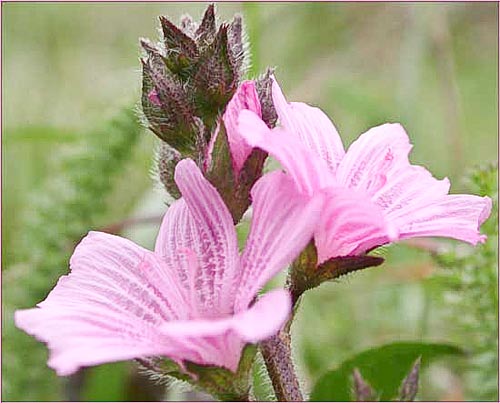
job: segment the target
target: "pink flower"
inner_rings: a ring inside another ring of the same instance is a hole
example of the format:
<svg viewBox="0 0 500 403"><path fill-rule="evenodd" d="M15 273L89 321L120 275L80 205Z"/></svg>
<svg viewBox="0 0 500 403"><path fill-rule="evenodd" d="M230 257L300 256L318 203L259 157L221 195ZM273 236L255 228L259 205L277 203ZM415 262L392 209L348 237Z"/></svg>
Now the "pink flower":
<svg viewBox="0 0 500 403"><path fill-rule="evenodd" d="M246 160L249 156L253 148L244 140L239 131L237 121L239 114L242 110L249 110L255 113L260 119L262 115L261 107L254 81L244 81L239 87L227 106L223 116L223 120L226 130L233 163L233 169L237 176L242 168Z"/></svg>
<svg viewBox="0 0 500 403"><path fill-rule="evenodd" d="M487 238L479 233L479 226L488 218L491 208L491 198L471 195L448 195L450 184L448 179L437 180L423 167L410 164L408 155L412 147L405 131L400 124L386 124L372 128L362 135L345 152L338 132L331 121L320 109L300 103L286 101L278 84L274 80L272 90L273 100L281 126L270 130L254 112L242 111L239 117L240 133L251 146L261 148L280 161L289 176L293 179L300 194L312 195L319 192L326 195L327 200L314 236L318 254L318 264L333 257L363 254L373 248L398 239L426 236L449 237L475 244Z"/></svg>
<svg viewBox="0 0 500 403"><path fill-rule="evenodd" d="M246 247L240 257L234 225L230 214L216 190L203 176L193 161L184 159L176 167L175 180L183 196L168 209L161 226L153 253L124 238L99 232L90 232L76 248L70 261L71 273L62 277L46 299L35 308L15 312L16 325L47 344L50 351L49 365L60 375L73 374L79 367L148 356L166 356L181 364L186 360L200 364L220 366L236 371L243 345L265 339L276 333L288 317L291 308L289 294L284 290L272 290L253 303L257 292L271 277L296 257L310 239L321 209L322 198L292 197L293 185L287 176L279 172L273 173L258 181L252 191L254 214Z"/></svg>
<svg viewBox="0 0 500 403"><path fill-rule="evenodd" d="M235 178L239 177L240 172L251 153L253 148L245 141L239 132L237 119L241 110L249 110L257 114L260 119L262 116L261 106L254 81L247 80L242 82L231 99L228 103L222 118L226 132L229 148L231 154L232 166ZM212 155L214 151L214 146L220 131L220 127L218 124L208 144L204 164L204 170L208 170L212 162Z"/></svg>

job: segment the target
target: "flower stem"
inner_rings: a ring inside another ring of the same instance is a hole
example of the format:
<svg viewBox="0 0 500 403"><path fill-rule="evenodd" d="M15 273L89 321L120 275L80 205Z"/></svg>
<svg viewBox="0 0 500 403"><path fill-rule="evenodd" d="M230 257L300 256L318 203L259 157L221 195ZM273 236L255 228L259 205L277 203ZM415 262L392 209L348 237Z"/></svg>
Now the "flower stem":
<svg viewBox="0 0 500 403"><path fill-rule="evenodd" d="M293 364L291 350L291 339L288 324L278 334L261 343L261 351L278 401L304 401L303 397Z"/></svg>

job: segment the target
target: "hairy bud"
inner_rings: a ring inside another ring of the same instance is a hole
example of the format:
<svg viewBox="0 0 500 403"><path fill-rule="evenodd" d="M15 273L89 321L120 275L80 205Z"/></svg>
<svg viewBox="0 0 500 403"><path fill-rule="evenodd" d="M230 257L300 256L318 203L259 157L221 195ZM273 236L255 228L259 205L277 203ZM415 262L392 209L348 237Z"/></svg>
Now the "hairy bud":
<svg viewBox="0 0 500 403"><path fill-rule="evenodd" d="M199 27L196 29L195 34L196 42L199 49L204 50L210 44L214 41L216 34L216 25L215 8L213 4L210 4L205 12Z"/></svg>
<svg viewBox="0 0 500 403"><path fill-rule="evenodd" d="M186 93L180 82L172 75L168 71L162 62L160 55L151 52L147 60L142 59L143 69L143 80L142 103L143 111L149 123L151 130L161 139L180 151L187 154L193 154L195 150L196 136L194 114Z"/></svg>
<svg viewBox="0 0 500 403"><path fill-rule="evenodd" d="M274 73L273 69L268 68L265 74L264 74L256 80L256 88L261 106L262 119L266 124L269 128L273 128L276 124L278 117L276 111L274 107L272 96L272 76Z"/></svg>
<svg viewBox="0 0 500 403"><path fill-rule="evenodd" d="M165 143L159 148L158 159L160 180L173 196L177 194L171 173L174 162L187 157L194 159L200 167L207 166L207 158L213 159L208 150L208 146L215 133L227 104L234 94L243 76L245 61L245 49L241 16L236 16L232 22L217 26L215 8L212 3L207 8L199 24L195 23L190 16L182 16L179 27L165 17L159 17L163 36L158 44L154 44L147 40L140 40L145 55L141 60L143 69L142 88L142 109L150 130ZM229 182L226 187L233 186Z"/></svg>
<svg viewBox="0 0 500 403"><path fill-rule="evenodd" d="M214 41L208 46L206 50L200 57L194 69L193 80L195 95L198 111L201 116L206 116L209 120L213 120L229 101L233 95L238 85L237 75L232 64L228 46L227 25L223 24L220 28Z"/></svg>

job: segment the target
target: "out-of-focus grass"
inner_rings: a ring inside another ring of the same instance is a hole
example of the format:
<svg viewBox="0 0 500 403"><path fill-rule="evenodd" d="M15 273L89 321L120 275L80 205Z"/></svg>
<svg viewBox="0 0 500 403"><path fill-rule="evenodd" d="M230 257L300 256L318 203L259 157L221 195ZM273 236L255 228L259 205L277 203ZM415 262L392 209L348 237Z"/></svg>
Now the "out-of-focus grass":
<svg viewBox="0 0 500 403"><path fill-rule="evenodd" d="M437 177L450 176L454 192L465 189L460 179L466 168L483 161L497 159L497 35L498 13L496 4L320 3L281 3L251 4L225 3L218 5L220 15L227 19L235 12L248 13L252 48L256 52L253 73L268 66L277 66L276 75L289 99L304 101L320 106L334 121L346 146L369 127L389 121L399 121L405 126L414 145L411 160L432 170ZM45 179L63 173L51 171L62 151L70 152L88 130L99 125L111 110L138 98L140 85L138 37L156 38L160 13L175 18L186 12L198 18L206 4L200 3L105 3L95 4L10 3L2 5L3 99L2 117L3 127L2 270L9 271L19 259L19 246L23 237L23 222L30 209L28 194L36 190L43 194ZM394 340L425 337L431 339L460 341L460 329L450 327L442 321L438 298L422 286L421 280L437 269L426 253L397 245L385 250L387 261L383 266L356 274L336 284L325 285L305 297L294 327L296 351L305 386L311 385L318 376L353 353L371 346ZM147 171L151 142L144 142L144 157L134 159L120 188L141 184L141 189L151 188ZM134 214L149 215L164 212L162 197L149 190L141 190L143 197ZM127 235L147 246L152 244L157 226L128 229ZM425 397L436 399L451 395L450 386L435 378L425 383L433 392ZM97 390L85 390L86 399L106 398L103 383L91 383ZM17 357L29 369L29 355ZM30 397L36 400L44 398L31 390ZM454 399L464 398L456 387ZM19 395L8 397L14 400L24 399ZM20 390L31 385L17 385Z"/></svg>

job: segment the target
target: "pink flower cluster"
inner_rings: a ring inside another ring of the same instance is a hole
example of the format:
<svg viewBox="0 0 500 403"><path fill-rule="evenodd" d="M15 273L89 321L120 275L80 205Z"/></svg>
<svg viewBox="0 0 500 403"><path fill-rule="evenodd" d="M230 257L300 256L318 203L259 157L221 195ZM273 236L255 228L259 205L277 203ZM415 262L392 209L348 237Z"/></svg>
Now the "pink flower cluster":
<svg viewBox="0 0 500 403"><path fill-rule="evenodd" d="M50 350L49 365L60 375L69 375L84 366L148 356L166 356L183 366L184 361L224 367L236 372L243 346L248 343L257 343L277 333L290 314L291 302L287 291L278 288L257 298L258 291L276 274L296 258L313 237L320 263L337 256L360 255L380 245L409 237L430 236L450 237L474 244L485 241L478 228L490 214L490 198L470 195L449 195L449 180L436 180L425 168L410 164L407 157L412 145L400 124L386 124L368 130L345 151L335 126L321 110L302 103L287 103L277 83L273 83L272 94L280 125L271 131L261 119L259 103L253 81L242 84L227 107L223 120L228 136L235 171L239 171L254 147L265 150L280 162L284 170L268 173L258 180L251 192L253 212L250 231L244 250L239 254L236 234L231 215L220 196L192 160L183 160L176 166L175 181L183 196L166 211L153 251L147 250L126 239L99 232L91 232L77 246L70 261L71 273L61 279L45 300L32 309L16 311L16 325L47 344Z"/></svg>

